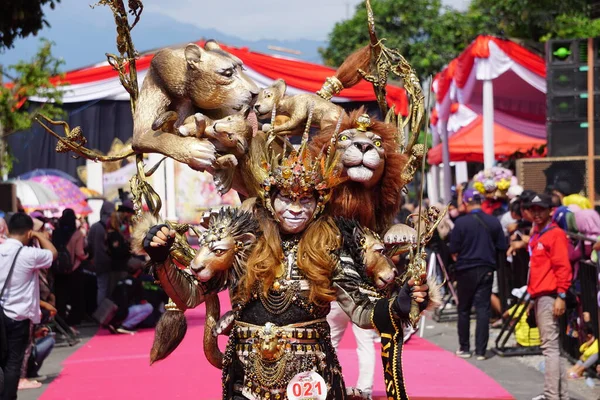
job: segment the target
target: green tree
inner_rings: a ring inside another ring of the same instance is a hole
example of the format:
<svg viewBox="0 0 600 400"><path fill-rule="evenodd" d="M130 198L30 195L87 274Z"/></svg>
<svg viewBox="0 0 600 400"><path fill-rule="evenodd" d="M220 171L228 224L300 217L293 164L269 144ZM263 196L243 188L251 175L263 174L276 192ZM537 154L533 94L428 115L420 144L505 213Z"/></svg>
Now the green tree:
<svg viewBox="0 0 600 400"><path fill-rule="evenodd" d="M52 42L42 39L40 48L32 60L28 62L22 61L14 65L5 67L0 64L0 178L7 175L12 168L13 157L6 145L5 137L30 128L36 115L41 114L53 119L63 115L61 107L63 94L59 87L64 84L61 78L60 68L64 61L53 57L51 52ZM30 102L29 99L33 96L39 96L48 100L44 103ZM7 84L2 84L3 78L8 80Z"/></svg>
<svg viewBox="0 0 600 400"><path fill-rule="evenodd" d="M533 42L543 42L550 38L580 38L595 37L600 35L600 29L599 22L590 18L590 9L588 0L539 0L535 1L521 0L473 0L468 10L487 14L484 30L499 34L507 37L521 39Z"/></svg>
<svg viewBox="0 0 600 400"><path fill-rule="evenodd" d="M487 21L484 15L476 12L462 13L449 8L442 7L441 0L371 0L377 33L380 38L386 38L386 46L399 50L422 76L438 73L445 64L467 46ZM337 23L330 34L328 47L320 50L325 64L333 66L340 65L348 54L368 43L367 18L365 6L363 2L357 6L354 16L348 20Z"/></svg>
<svg viewBox="0 0 600 400"><path fill-rule="evenodd" d="M399 50L423 77L439 72L449 61L455 57L480 34L485 34L516 39L543 52L542 42L552 38L583 38L600 36L600 19L591 19L588 0L473 0L467 10L463 12L441 6L441 0L371 0L378 37L387 39L386 46ZM337 23L330 34L328 47L319 51L326 65L339 66L348 54L368 43L367 20L365 5L361 3L357 7L353 18Z"/></svg>
<svg viewBox="0 0 600 400"><path fill-rule="evenodd" d="M0 14L0 49L13 47L14 40L18 37L26 37L32 34L36 35L38 31L44 27L49 25L45 18L44 12L42 8L45 4L48 4L52 10L61 0L2 0L2 11Z"/></svg>
<svg viewBox="0 0 600 400"><path fill-rule="evenodd" d="M556 18L555 24L550 31L539 40L544 41L551 39L562 38L579 38L600 37L600 18L596 19L591 19L583 15L561 15Z"/></svg>

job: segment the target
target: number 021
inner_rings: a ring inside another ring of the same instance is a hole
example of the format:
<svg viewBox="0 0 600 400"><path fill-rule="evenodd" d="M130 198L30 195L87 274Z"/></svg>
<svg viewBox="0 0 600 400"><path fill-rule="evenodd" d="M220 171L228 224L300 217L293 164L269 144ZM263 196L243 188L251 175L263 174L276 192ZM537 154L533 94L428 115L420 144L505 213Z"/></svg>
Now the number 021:
<svg viewBox="0 0 600 400"><path fill-rule="evenodd" d="M313 389L317 391L317 395L322 395L322 389L321 382L317 382L313 388L313 382L305 382L301 387L300 383L294 383L293 388L292 386L293 395L297 397L304 396L304 397L313 396ZM302 386L304 389L304 393L302 393Z"/></svg>

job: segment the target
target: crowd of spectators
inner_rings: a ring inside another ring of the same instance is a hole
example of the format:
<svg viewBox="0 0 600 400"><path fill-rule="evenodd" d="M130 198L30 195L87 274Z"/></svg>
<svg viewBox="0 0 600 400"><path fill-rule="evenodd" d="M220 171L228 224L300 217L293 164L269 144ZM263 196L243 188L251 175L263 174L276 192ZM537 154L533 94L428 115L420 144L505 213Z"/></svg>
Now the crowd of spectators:
<svg viewBox="0 0 600 400"><path fill-rule="evenodd" d="M76 215L72 209L64 209L58 219L38 210L28 213L19 205L17 213L0 213L0 285L1 327L6 339L0 347L0 400L15 400L19 389L39 388L47 377L38 375L42 364L56 345L63 343L73 344L77 342L81 327L99 325L113 333L134 334L136 329L155 325L164 309L167 298L164 293L144 271L145 258L132 253L130 249L131 218L134 212L132 202L126 199L118 205L108 201L103 204L100 220L89 227L86 218Z"/></svg>
<svg viewBox="0 0 600 400"><path fill-rule="evenodd" d="M504 325L513 326L516 346L527 347L540 346L544 356L545 390L536 400L567 398L567 381L595 373L598 360L598 330L581 304L585 295L577 281L582 258L596 264L597 273L600 245L600 216L583 195L562 192L560 185L541 193L512 186L506 198L500 199L485 195L464 184L449 206L447 216L427 249L435 253L450 276L449 282L456 288L457 306L459 346L456 355L466 358L472 357L469 328L471 309L476 311L475 356L482 361L489 357L487 349L490 328L499 328ZM566 335L578 339L579 359L567 372L560 360L561 338ZM501 294L502 289L498 283L500 275L515 286L507 288L508 296ZM414 205L406 205L399 219L404 218L414 210ZM592 304L596 313L600 304L600 293L597 293L598 304Z"/></svg>

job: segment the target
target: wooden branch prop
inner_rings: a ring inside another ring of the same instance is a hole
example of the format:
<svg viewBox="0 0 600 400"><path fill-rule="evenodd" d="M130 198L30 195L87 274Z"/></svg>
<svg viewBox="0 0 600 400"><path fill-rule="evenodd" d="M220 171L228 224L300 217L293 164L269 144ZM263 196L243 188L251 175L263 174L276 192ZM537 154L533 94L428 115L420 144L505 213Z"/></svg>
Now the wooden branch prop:
<svg viewBox="0 0 600 400"><path fill-rule="evenodd" d="M139 93L137 76L136 59L138 55L133 45L131 31L140 19L143 8L142 0L128 0L128 11L134 18L133 24L129 23L127 9L124 4L123 0L100 0L95 6L102 5L110 7L115 20L117 32L117 49L121 55L106 54L108 62L118 73L121 84L129 94L132 113L134 113ZM72 152L76 154L75 158L81 157L95 161L107 162L114 161L120 161L137 153L132 151L115 156L106 156L84 146L87 142L80 127L70 128L66 121L54 121L40 115L34 118L47 132L59 140L55 150L60 153ZM41 121L40 116L50 124L63 126L65 132L65 137L55 132Z"/></svg>
<svg viewBox="0 0 600 400"><path fill-rule="evenodd" d="M402 152L410 153L417 141L422 124L425 111L424 96L417 74L405 58L395 49L387 48L384 44L385 39L378 39L375 29L375 22L370 0L366 1L368 21L368 27L371 46L371 60L370 71L359 71L365 80L373 85L379 107L382 115L386 117L386 122L397 125L399 146ZM395 110L389 108L386 99L386 86L390 72L403 80L404 87L410 98L409 114L405 119L400 115L396 115ZM408 126L410 134L408 144L404 146L404 129Z"/></svg>
<svg viewBox="0 0 600 400"><path fill-rule="evenodd" d="M81 127L77 126L71 129L68 123L63 121L54 121L39 113L34 119L49 133L59 140L56 147L56 152L61 153L73 152L77 154L74 158L82 157L94 161L109 162L122 160L135 154L133 150L114 156L108 156L96 151L86 148L87 139L83 136ZM58 126L62 126L65 132L65 137L56 133L40 120L42 119L52 125Z"/></svg>

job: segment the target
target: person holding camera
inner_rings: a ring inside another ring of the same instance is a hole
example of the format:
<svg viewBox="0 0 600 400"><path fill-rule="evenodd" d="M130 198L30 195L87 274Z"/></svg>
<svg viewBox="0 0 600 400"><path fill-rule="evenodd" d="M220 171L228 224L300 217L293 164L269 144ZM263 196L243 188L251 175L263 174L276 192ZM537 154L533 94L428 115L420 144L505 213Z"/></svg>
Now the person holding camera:
<svg viewBox="0 0 600 400"><path fill-rule="evenodd" d="M8 222L9 235L7 240L0 245L0 286L2 290L0 295L1 315L3 327L0 339L0 365L4 374L5 383L0 395L1 400L12 400L16 399L22 364L26 349L29 343L30 323L39 323L41 319L38 270L49 268L57 257L57 252L54 246L45 234L33 231L33 219L24 213L15 213ZM33 240L37 241L41 248L36 248L29 246Z"/></svg>

